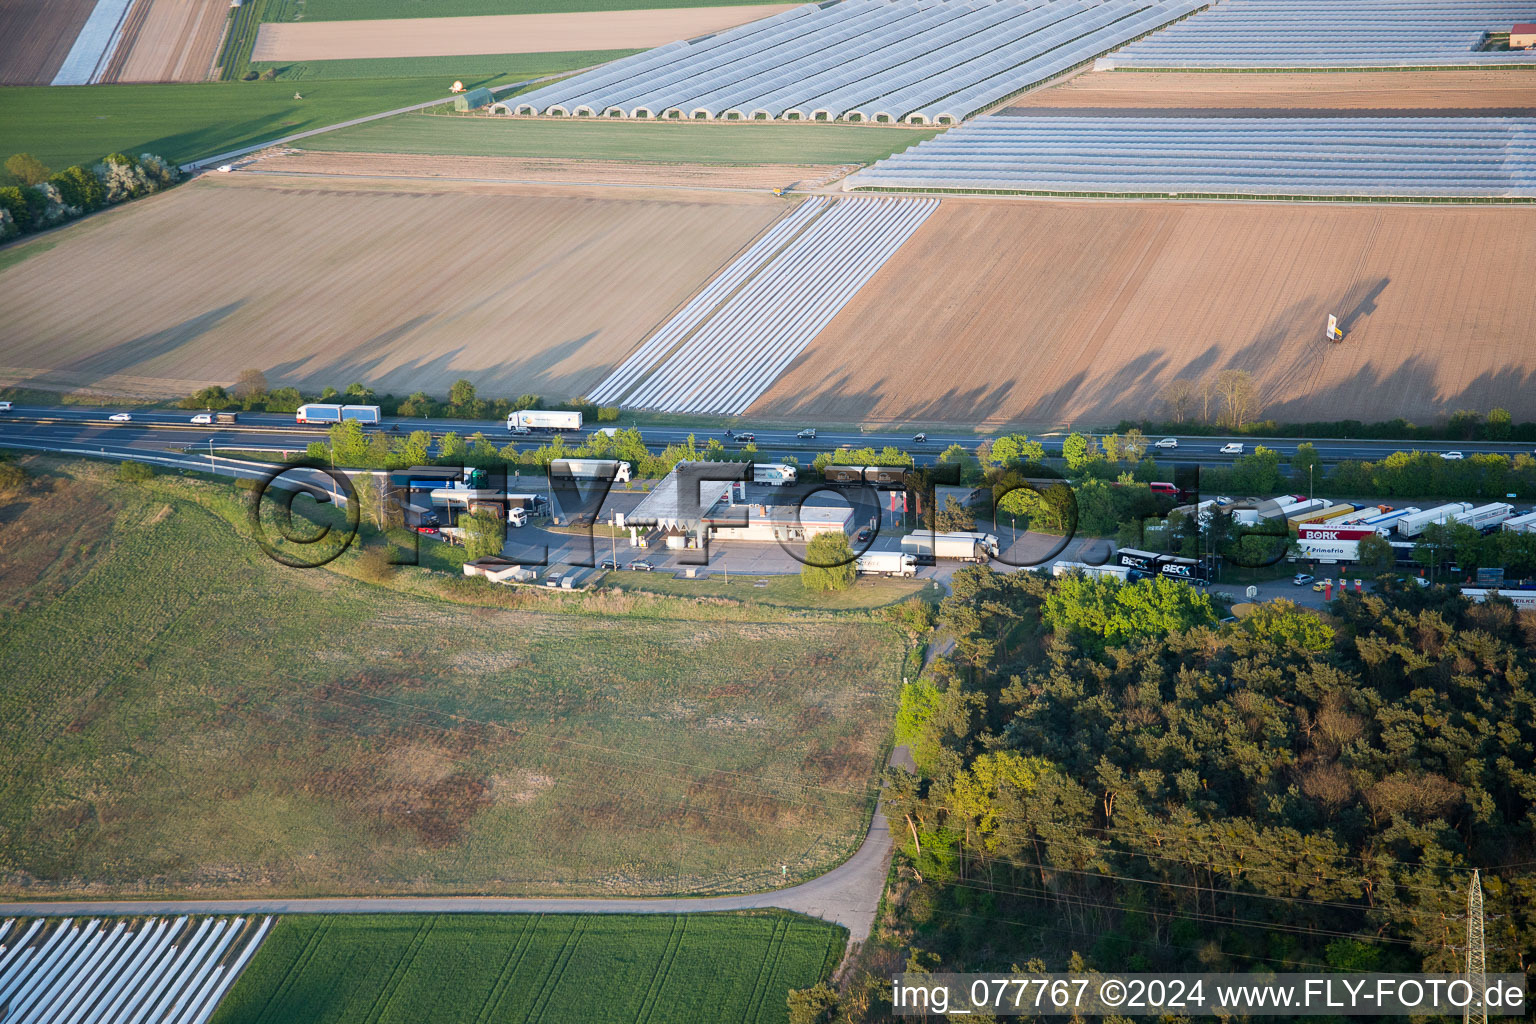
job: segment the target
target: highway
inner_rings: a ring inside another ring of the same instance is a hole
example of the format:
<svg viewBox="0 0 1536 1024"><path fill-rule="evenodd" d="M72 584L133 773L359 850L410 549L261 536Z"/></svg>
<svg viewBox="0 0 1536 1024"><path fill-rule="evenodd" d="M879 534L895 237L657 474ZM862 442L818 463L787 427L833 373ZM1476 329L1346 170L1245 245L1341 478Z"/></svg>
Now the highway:
<svg viewBox="0 0 1536 1024"><path fill-rule="evenodd" d="M214 448L293 452L328 436L324 427L296 426L291 414L241 413L239 423L227 426L190 425L191 411L134 411L132 423L110 423L107 417L116 410L61 407L18 406L9 413L0 413L0 443L46 450L97 448L108 458L141 458L145 452L161 455ZM794 429L752 428L761 459L770 461L791 455L806 464L819 453L843 446L880 448L890 446L910 452L920 464L932 464L944 450L956 443L971 451L991 434L928 431L925 443L914 443L910 432L819 430L816 440L799 440ZM1376 460L1397 451L1530 454L1531 446L1509 442L1418 442L1312 439L1323 461ZM1220 451L1228 442L1241 441L1250 453L1260 443L1288 458L1306 438L1210 437L1180 435L1177 449L1154 449L1149 453L1165 464L1225 465L1237 457ZM521 446L544 443L540 435L513 437L501 422L385 417L382 427L403 434L425 428L437 439L450 430L465 436L479 430L499 446L514 440ZM691 433L700 447L715 437L732 449L740 447L718 427L648 426L637 427L653 451L673 443L684 443ZM1048 455L1059 457L1065 433L1030 435L1045 446Z"/></svg>

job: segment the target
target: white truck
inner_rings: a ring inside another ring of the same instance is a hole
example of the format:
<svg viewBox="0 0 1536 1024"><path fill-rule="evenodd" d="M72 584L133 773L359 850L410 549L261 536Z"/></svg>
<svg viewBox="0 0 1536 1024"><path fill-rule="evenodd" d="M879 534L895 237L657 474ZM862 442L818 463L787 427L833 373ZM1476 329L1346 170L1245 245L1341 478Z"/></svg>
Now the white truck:
<svg viewBox="0 0 1536 1024"><path fill-rule="evenodd" d="M583 417L581 411L552 411L527 409L515 411L507 417L507 428L511 433L521 435L529 434L536 430L550 432L581 430L583 422Z"/></svg>
<svg viewBox="0 0 1536 1024"><path fill-rule="evenodd" d="M1501 524L1504 531L1514 532L1536 533L1536 510L1507 520Z"/></svg>
<svg viewBox="0 0 1536 1024"><path fill-rule="evenodd" d="M551 473L557 476L563 475L583 479L607 479L611 477L615 483L629 483L632 478L632 468L630 462L599 459L586 460L580 459L558 459L551 462L550 467Z"/></svg>
<svg viewBox="0 0 1536 1024"><path fill-rule="evenodd" d="M1481 530L1492 529L1513 516L1513 507L1507 503L1498 502L1486 504L1455 515L1452 518L1457 522Z"/></svg>
<svg viewBox="0 0 1536 1024"><path fill-rule="evenodd" d="M936 559L940 558L982 562L998 554L998 544L995 535L972 531L966 532L932 533L921 531L903 537L900 543L902 551L920 557Z"/></svg>
<svg viewBox="0 0 1536 1024"><path fill-rule="evenodd" d="M364 424L378 424L381 419L379 406L347 405L324 403L303 404L295 414L297 424L333 424L348 420L354 420Z"/></svg>
<svg viewBox="0 0 1536 1024"><path fill-rule="evenodd" d="M1473 505L1465 502L1457 502L1434 507L1416 514L1405 516L1397 521L1396 526L1397 533L1403 537L1409 538L1419 536L1429 525L1448 523L1456 514L1472 510Z"/></svg>
<svg viewBox="0 0 1536 1024"><path fill-rule="evenodd" d="M1052 576L1057 577L1079 574L1089 578L1110 578L1122 582L1127 582L1131 567L1120 565L1093 565L1076 561L1058 560L1052 564Z"/></svg>
<svg viewBox="0 0 1536 1024"><path fill-rule="evenodd" d="M775 486L785 486L796 483L797 478L797 469L794 465L775 463L755 463L753 467L753 483Z"/></svg>
<svg viewBox="0 0 1536 1024"><path fill-rule="evenodd" d="M855 562L859 574L909 577L914 577L917 572L917 563L915 555L905 552L871 551L859 556Z"/></svg>

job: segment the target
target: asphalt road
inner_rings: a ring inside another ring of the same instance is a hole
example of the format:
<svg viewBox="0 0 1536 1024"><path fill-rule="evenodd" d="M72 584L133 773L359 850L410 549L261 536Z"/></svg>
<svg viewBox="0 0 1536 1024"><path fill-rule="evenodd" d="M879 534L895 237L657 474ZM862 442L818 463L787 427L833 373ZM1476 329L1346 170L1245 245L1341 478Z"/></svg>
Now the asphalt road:
<svg viewBox="0 0 1536 1024"><path fill-rule="evenodd" d="M133 412L133 422L115 425L107 420L113 410L20 406L8 413L0 413L0 441L10 438L74 445L102 443L139 448L204 447L211 441L215 447L286 451L302 449L309 441L326 439L325 428L296 426L290 414L241 413L237 425L215 427L190 425L191 412ZM759 453L766 461L793 454L803 462L841 446L880 448L889 445L912 453L919 463L931 463L953 443L971 450L990 434L927 432L926 443L914 443L910 432L819 431L816 440L799 440L794 429L753 428ZM1532 451L1528 445L1490 442L1414 442L1311 439L1323 461L1377 459L1402 450L1515 454ZM1240 440L1250 453L1259 443L1288 457L1307 439L1283 438L1177 436L1178 447L1150 452L1162 463L1229 464L1236 455L1221 453L1223 445ZM436 420L385 418L382 426L404 432L426 428L437 438L449 430L466 435L480 430L495 442L539 443L540 436L514 438L501 423L492 421ZM641 426L641 435L652 448L683 442L692 434L700 446L715 437L736 448L716 426ZM1059 456L1064 433L1031 435L1045 446L1048 454Z"/></svg>

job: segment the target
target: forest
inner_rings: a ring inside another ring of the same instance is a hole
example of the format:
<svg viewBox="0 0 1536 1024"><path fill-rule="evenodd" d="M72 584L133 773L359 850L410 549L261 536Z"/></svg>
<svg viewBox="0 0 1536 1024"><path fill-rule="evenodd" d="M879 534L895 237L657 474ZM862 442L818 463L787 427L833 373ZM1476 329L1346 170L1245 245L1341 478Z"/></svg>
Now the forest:
<svg viewBox="0 0 1536 1024"><path fill-rule="evenodd" d="M898 849L892 884L876 931L843 993L792 1020L885 1020L883 984L904 970L1305 971L1459 971L1464 964L1467 884L1478 867L1487 900L1488 970L1531 971L1536 943L1536 617L1499 600L1477 605L1444 588L1404 587L1384 577L1379 591L1341 597L1322 614L1275 600L1234 617L1182 583L1156 579L1129 584L961 569L938 611L938 634L953 637L954 647L904 688L896 732L917 770L891 769L885 808Z"/></svg>

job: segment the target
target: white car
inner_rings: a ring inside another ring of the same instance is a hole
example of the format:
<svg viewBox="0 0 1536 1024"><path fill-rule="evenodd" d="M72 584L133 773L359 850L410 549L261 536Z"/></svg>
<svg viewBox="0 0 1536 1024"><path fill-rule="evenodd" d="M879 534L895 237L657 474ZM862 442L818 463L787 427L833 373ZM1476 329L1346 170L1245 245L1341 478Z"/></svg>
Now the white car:
<svg viewBox="0 0 1536 1024"><path fill-rule="evenodd" d="M113 414L109 417L109 421L114 422L129 422L133 419L131 413L125 412L121 412L119 413Z"/></svg>
<svg viewBox="0 0 1536 1024"><path fill-rule="evenodd" d="M1451 451L1442 453L1440 457L1445 460L1450 461L1459 461L1464 460L1464 454L1460 451Z"/></svg>
<svg viewBox="0 0 1536 1024"><path fill-rule="evenodd" d="M13 406L12 401L0 401L0 412L7 412L12 410Z"/></svg>
<svg viewBox="0 0 1536 1024"><path fill-rule="evenodd" d="M1223 446L1220 450L1222 454L1230 454L1241 455L1245 449L1244 443L1238 442L1230 442Z"/></svg>
<svg viewBox="0 0 1536 1024"><path fill-rule="evenodd" d="M1161 449L1175 449L1179 446L1176 438L1168 437L1160 440L1155 443L1155 447Z"/></svg>
<svg viewBox="0 0 1536 1024"><path fill-rule="evenodd" d="M233 171L233 165L227 164L218 166L217 171L220 173L229 173Z"/></svg>
<svg viewBox="0 0 1536 1024"><path fill-rule="evenodd" d="M196 414L190 419L190 423L206 425L215 422L211 413Z"/></svg>

